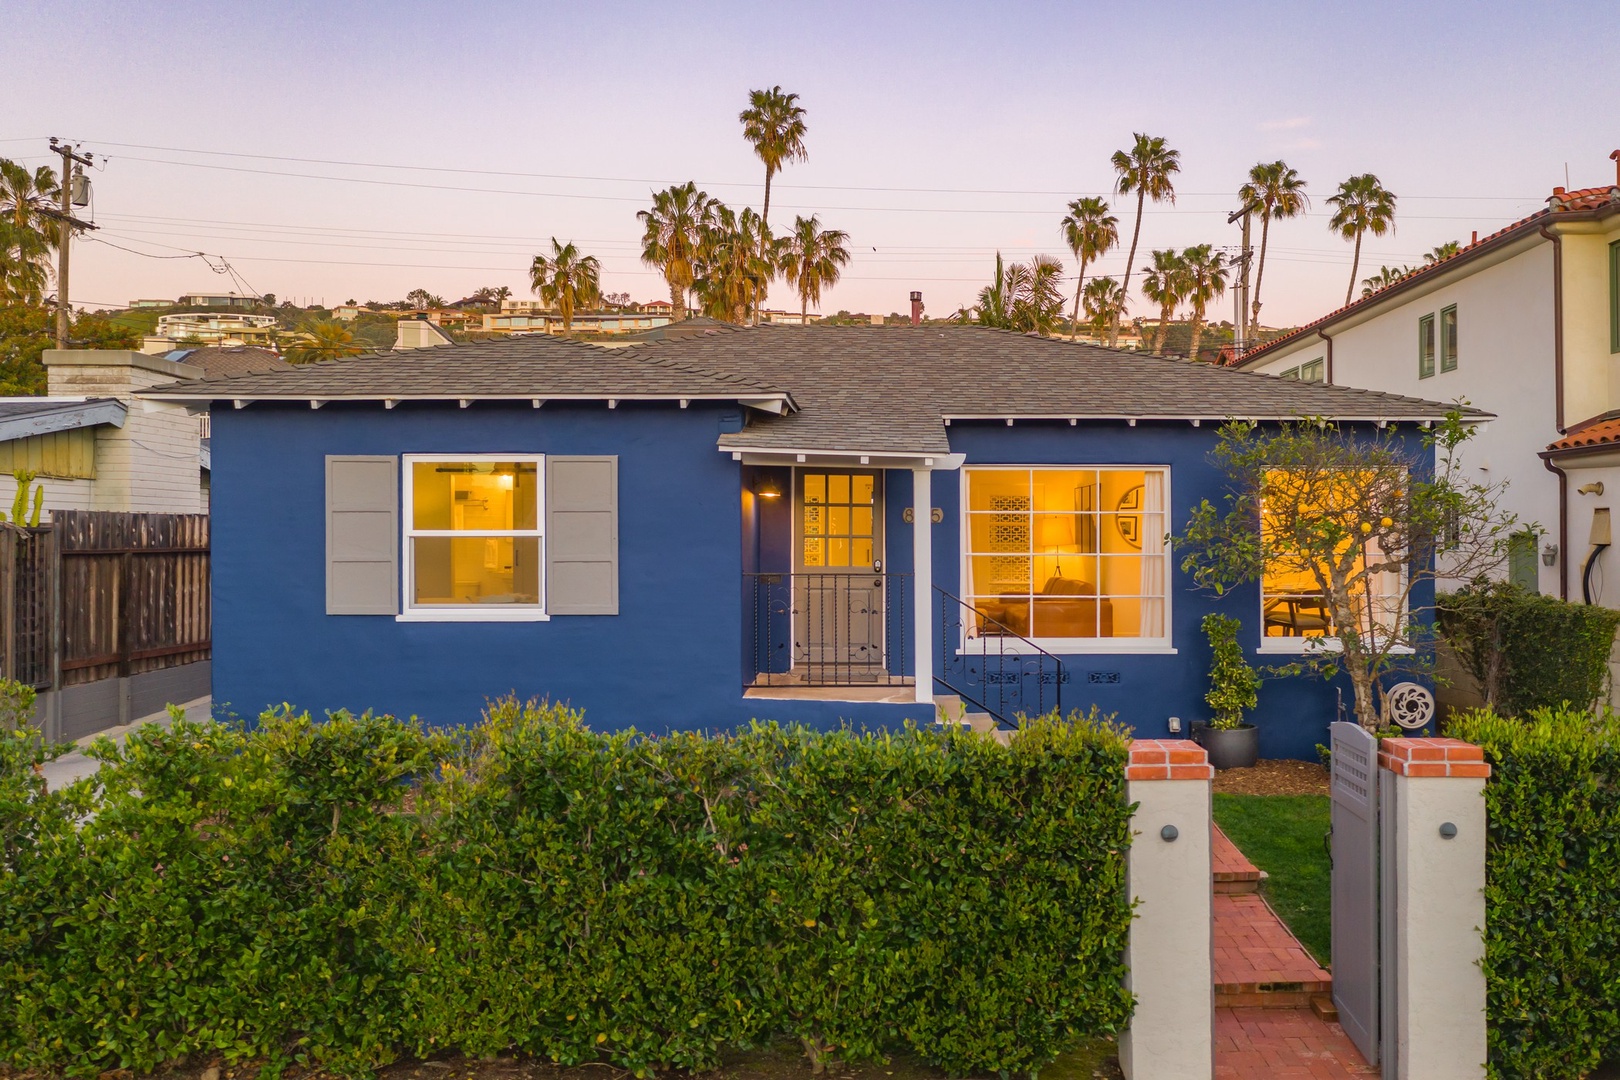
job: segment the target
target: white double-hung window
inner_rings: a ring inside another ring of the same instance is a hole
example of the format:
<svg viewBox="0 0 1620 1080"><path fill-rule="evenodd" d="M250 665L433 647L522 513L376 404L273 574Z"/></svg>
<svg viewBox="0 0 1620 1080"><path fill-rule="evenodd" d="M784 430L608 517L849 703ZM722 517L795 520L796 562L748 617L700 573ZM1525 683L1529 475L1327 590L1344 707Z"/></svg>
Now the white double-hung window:
<svg viewBox="0 0 1620 1080"><path fill-rule="evenodd" d="M404 456L403 618L482 621L544 619L544 458L540 455L452 455L418 454Z"/></svg>

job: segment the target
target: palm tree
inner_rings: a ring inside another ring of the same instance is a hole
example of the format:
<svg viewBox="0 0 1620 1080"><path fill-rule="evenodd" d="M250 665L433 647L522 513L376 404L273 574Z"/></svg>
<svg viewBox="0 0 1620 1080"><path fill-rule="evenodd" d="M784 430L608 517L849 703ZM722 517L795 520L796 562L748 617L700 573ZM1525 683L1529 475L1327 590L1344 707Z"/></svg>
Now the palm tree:
<svg viewBox="0 0 1620 1080"><path fill-rule="evenodd" d="M1146 298L1160 305L1160 320L1152 351L1155 356L1163 355L1169 326L1175 307L1181 302L1187 290L1187 267L1174 249L1162 249L1151 252L1151 265L1144 275L1142 289Z"/></svg>
<svg viewBox="0 0 1620 1080"><path fill-rule="evenodd" d="M1089 318L1092 335L1099 338L1111 328L1117 328L1117 320L1124 307L1124 295L1122 285L1110 276L1094 277L1085 287L1084 309Z"/></svg>
<svg viewBox="0 0 1620 1080"><path fill-rule="evenodd" d="M1060 226L1063 239L1079 263L1074 305L1070 321L1077 330L1086 270L1089 262L1102 256L1118 244L1118 220L1111 213L1107 202L1097 197L1086 197L1071 201Z"/></svg>
<svg viewBox="0 0 1620 1080"><path fill-rule="evenodd" d="M600 262L595 256L582 256L574 243L562 244L553 236L551 256L541 254L534 257L530 270L531 289L548 305L555 308L562 317L564 333L570 332L576 307L589 307L600 301Z"/></svg>
<svg viewBox="0 0 1620 1080"><path fill-rule="evenodd" d="M1129 283L1139 236L1145 200L1151 197L1155 203L1167 200L1173 205L1175 200L1172 176L1179 171L1179 151L1167 147L1164 138L1134 133L1135 143L1129 151L1116 151L1110 159L1116 174L1115 193L1122 195L1137 193L1138 201L1133 237L1121 286L1123 301L1121 313L1129 303ZM1117 344L1118 315L1110 327L1110 348Z"/></svg>
<svg viewBox="0 0 1620 1080"><path fill-rule="evenodd" d="M294 343L287 351L288 362L300 364L339 359L358 355L365 351L363 346L355 342L352 330L347 323L327 319L310 321L297 336Z"/></svg>
<svg viewBox="0 0 1620 1080"><path fill-rule="evenodd" d="M717 202L700 233L693 286L705 316L745 324L764 296L778 262L778 247L759 215L749 207L737 212Z"/></svg>
<svg viewBox="0 0 1620 1080"><path fill-rule="evenodd" d="M1211 245L1205 244L1186 248L1180 257L1184 267L1185 298L1192 306L1191 338L1188 359L1197 360L1205 313L1209 302L1223 295L1226 288L1228 272L1224 254L1213 250Z"/></svg>
<svg viewBox="0 0 1620 1080"><path fill-rule="evenodd" d="M715 201L689 181L654 193L652 209L638 212L637 218L645 225L641 257L644 264L660 269L669 285L673 322L685 319L687 292L693 285L701 231L712 217Z"/></svg>
<svg viewBox="0 0 1620 1080"><path fill-rule="evenodd" d="M1005 265L998 251L995 279L980 291L977 308L977 322L981 325L1027 333L1050 334L1056 330L1061 314L1063 295L1061 289L1062 263L1050 255L1037 255L1028 263Z"/></svg>
<svg viewBox="0 0 1620 1080"><path fill-rule="evenodd" d="M1036 255L1024 268L1022 287L1014 308L1014 329L1026 333L1051 334L1057 329L1064 298L1061 289L1063 266L1060 260L1048 255Z"/></svg>
<svg viewBox="0 0 1620 1080"><path fill-rule="evenodd" d="M56 175L48 166L40 166L31 172L23 166L8 159L0 159L0 297L36 303L42 299L50 271L50 255L58 245L58 228L52 219L42 212L61 194Z"/></svg>
<svg viewBox="0 0 1620 1080"><path fill-rule="evenodd" d="M1254 292L1251 303L1250 319L1253 326L1258 327L1261 307L1261 293L1269 236L1270 220L1291 218L1301 215L1310 204L1304 192L1307 183L1282 160L1269 163L1258 163L1251 168L1248 181L1240 188L1239 197L1245 207L1259 203L1262 232Z"/></svg>
<svg viewBox="0 0 1620 1080"><path fill-rule="evenodd" d="M1425 264L1433 264L1456 255L1460 252L1460 243L1456 241L1449 241L1437 246L1423 256Z"/></svg>
<svg viewBox="0 0 1620 1080"><path fill-rule="evenodd" d="M993 280L991 284L981 289L975 307L977 324L1000 329L1011 329L1013 295L1017 285L1009 281L1009 277L1001 254L998 249Z"/></svg>
<svg viewBox="0 0 1620 1080"><path fill-rule="evenodd" d="M829 288L836 284L850 258L847 233L840 230L823 230L816 215L809 218L796 217L792 232L785 238L780 266L789 285L796 289L801 300L801 324L807 319L808 306L813 303L819 305L823 288Z"/></svg>
<svg viewBox="0 0 1620 1080"><path fill-rule="evenodd" d="M768 225L771 185L774 174L787 162L806 160L807 156L804 140L807 130L804 109L797 104L798 94L784 93L779 85L769 90L754 90L749 93L749 107L738 115L746 137L765 166L766 172L763 207L759 218Z"/></svg>
<svg viewBox="0 0 1620 1080"><path fill-rule="evenodd" d="M1379 273L1361 281L1363 286L1361 293L1362 298L1368 297L1381 290L1394 284L1414 271L1412 267L1398 267L1380 266Z"/></svg>
<svg viewBox="0 0 1620 1080"><path fill-rule="evenodd" d="M1385 189L1375 175L1369 173L1353 176L1341 183L1336 193L1327 200L1335 208L1329 224L1332 229L1348 240L1354 240L1355 245L1350 282L1347 288L1345 304L1350 304L1356 282L1363 234L1367 232L1379 237L1393 231L1396 196Z"/></svg>

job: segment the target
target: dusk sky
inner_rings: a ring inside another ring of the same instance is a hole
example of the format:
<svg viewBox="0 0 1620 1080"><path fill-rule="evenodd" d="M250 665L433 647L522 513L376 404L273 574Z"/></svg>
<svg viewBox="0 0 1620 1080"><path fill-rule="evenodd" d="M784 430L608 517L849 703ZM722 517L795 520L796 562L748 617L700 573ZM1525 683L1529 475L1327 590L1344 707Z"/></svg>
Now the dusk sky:
<svg viewBox="0 0 1620 1080"><path fill-rule="evenodd" d="M1339 305L1350 274L1351 246L1328 231L1326 198L1347 175L1372 171L1399 197L1396 233L1366 242L1360 277L1385 264L1416 264L1434 244L1489 232L1538 208L1555 185L1614 183L1620 73L1605 5L1525 3L1266 4L668 3L96 3L23 1L0 19L0 156L47 164L46 136L80 141L106 165L94 174L96 239L73 247L72 300L98 306L234 285L200 259L147 256L222 255L250 289L313 302L392 300L419 286L452 300L484 284L527 295L527 264L547 237L572 240L603 261L603 289L645 300L668 296L659 274L640 263L636 216L653 188L689 179L730 204L759 206L763 174L736 120L750 89L780 84L807 107L809 161L788 167L773 190L772 224L811 212L851 234L854 259L822 310L904 311L913 287L941 317L973 299L1000 250L1013 260L1046 251L1074 266L1057 233L1067 199L1111 191L1109 155L1141 131L1164 136L1183 156L1176 205L1148 208L1136 266L1153 247L1238 243L1225 217L1250 164L1282 157L1309 181L1310 215L1274 227L1263 299L1266 325L1298 324ZM1122 272L1135 200L1114 199L1123 242L1096 270ZM769 305L797 309L797 298L779 281Z"/></svg>

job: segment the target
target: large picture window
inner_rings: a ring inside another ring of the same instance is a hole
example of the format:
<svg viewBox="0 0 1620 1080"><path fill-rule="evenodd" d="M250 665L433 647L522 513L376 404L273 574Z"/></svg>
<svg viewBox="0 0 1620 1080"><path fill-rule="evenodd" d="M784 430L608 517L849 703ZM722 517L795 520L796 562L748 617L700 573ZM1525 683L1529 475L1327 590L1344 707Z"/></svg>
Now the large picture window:
<svg viewBox="0 0 1620 1080"><path fill-rule="evenodd" d="M482 619L494 617L529 618L542 616L542 459L538 456L472 456L409 455L405 456L405 610L448 616L466 612Z"/></svg>
<svg viewBox="0 0 1620 1080"><path fill-rule="evenodd" d="M1105 641L1168 645L1168 556L1165 542L1168 469L1134 467L979 467L964 469L966 597L978 615L977 634L1014 634L1044 643L1099 644Z"/></svg>
<svg viewBox="0 0 1620 1080"><path fill-rule="evenodd" d="M1269 473L1266 489L1276 495L1262 502L1261 535L1268 558L1261 580L1263 647L1287 648L1305 645L1305 639L1334 639L1340 634L1325 599L1326 568L1312 563L1306 551L1321 551L1314 534L1325 526L1346 537L1338 551L1353 556L1351 597L1358 616L1360 634L1372 634L1380 627L1393 627L1399 618L1404 579L1399 571L1364 573L1369 563L1376 567L1384 556L1375 539L1362 540L1359 525L1369 511L1363 493L1370 486L1351 475L1306 487L1304 482L1291 483L1288 473ZM1281 531L1290 520L1311 535L1296 548Z"/></svg>

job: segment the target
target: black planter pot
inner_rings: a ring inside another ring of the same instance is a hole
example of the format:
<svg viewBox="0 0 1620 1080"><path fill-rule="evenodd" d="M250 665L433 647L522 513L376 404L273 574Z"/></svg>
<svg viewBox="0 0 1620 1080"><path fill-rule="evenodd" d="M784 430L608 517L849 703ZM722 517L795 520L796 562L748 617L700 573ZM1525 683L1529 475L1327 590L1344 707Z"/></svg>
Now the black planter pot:
<svg viewBox="0 0 1620 1080"><path fill-rule="evenodd" d="M1214 729L1206 723L1193 724L1192 732L1194 740L1206 749L1211 764L1216 770L1254 767L1258 759L1258 728L1251 724L1243 724L1233 729Z"/></svg>

